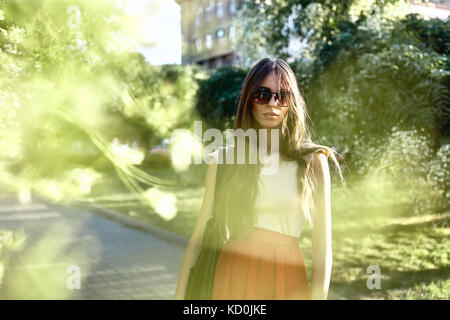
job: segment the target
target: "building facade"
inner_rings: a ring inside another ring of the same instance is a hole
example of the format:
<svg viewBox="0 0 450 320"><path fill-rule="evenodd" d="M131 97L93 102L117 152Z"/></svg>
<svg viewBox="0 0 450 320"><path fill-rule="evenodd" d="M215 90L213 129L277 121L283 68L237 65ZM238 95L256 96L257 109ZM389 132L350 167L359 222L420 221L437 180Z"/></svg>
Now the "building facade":
<svg viewBox="0 0 450 320"><path fill-rule="evenodd" d="M236 59L234 50L235 30L233 23L239 9L244 0L175 0L181 7L182 47L182 64L195 64L202 65L209 69L215 68L224 65L234 65Z"/></svg>

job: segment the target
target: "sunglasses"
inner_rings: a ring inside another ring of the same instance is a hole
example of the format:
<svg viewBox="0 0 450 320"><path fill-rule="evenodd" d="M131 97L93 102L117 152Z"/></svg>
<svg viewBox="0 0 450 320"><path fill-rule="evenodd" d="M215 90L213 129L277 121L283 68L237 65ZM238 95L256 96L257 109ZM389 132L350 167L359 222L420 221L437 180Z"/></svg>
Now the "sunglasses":
<svg viewBox="0 0 450 320"><path fill-rule="evenodd" d="M288 90L280 90L280 92L272 92L269 88L265 87L259 87L253 92L252 97L253 102L257 103L258 104L268 104L274 94L275 96L275 100L278 100L280 104L284 107L287 107L292 96L292 92Z"/></svg>

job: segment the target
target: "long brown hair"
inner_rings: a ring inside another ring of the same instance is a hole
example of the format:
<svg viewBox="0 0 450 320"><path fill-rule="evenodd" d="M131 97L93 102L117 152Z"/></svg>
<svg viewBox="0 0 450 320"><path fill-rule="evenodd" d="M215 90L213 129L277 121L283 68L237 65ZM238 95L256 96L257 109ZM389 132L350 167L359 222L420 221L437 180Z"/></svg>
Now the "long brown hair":
<svg viewBox="0 0 450 320"><path fill-rule="evenodd" d="M319 147L328 151L329 158L331 158L339 170L341 181L345 184L336 156L343 157L330 147L319 145L313 143L310 128L307 124L309 118L304 98L299 89L294 72L284 60L265 58L254 65L247 75L242 88L237 111L234 130L241 129L245 131L251 128L258 129L259 127L251 112L252 104L251 96L266 76L271 72L277 77L280 87L287 88L293 93L288 102L288 111L281 124L279 142L279 150L280 156L289 160L294 160L298 163L297 176L297 183L305 219L312 225L313 221L312 216L314 206L312 195L316 180L309 164L305 160L304 156L313 149ZM223 219L230 237L238 237L244 234L255 222L255 202L258 192L258 180L260 176L261 165L259 161L253 165L246 159L245 163L237 165L231 164L224 164L223 180L217 184L218 192L218 197L215 202ZM249 143L245 142L246 158L247 159L249 150ZM237 163L235 148L231 148L235 163ZM233 145L237 147L237 141L235 136Z"/></svg>

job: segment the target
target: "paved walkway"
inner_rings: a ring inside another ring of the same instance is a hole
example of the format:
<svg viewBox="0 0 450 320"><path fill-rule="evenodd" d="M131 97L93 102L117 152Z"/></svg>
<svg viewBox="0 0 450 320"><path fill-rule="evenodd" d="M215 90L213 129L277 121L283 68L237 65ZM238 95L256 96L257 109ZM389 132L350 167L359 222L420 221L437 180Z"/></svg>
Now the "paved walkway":
<svg viewBox="0 0 450 320"><path fill-rule="evenodd" d="M20 205L14 195L0 194L0 229L13 230L23 230L27 238L24 248L19 252L11 254L0 291L0 299L173 299L179 271L184 253L184 247L161 239L150 233L133 229L99 215L79 209L51 205L36 201L27 205ZM73 288L76 283L77 270L80 276L80 289Z"/></svg>

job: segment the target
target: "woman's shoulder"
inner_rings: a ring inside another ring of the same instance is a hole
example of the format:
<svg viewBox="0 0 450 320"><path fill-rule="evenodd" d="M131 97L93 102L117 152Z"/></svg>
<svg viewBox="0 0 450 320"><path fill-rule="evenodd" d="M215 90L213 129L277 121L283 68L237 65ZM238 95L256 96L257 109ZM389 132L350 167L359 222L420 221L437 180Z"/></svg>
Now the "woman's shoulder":
<svg viewBox="0 0 450 320"><path fill-rule="evenodd" d="M306 143L302 143L300 150L301 150L301 154L307 165L308 164L309 164L315 154L320 153L326 154L325 155L328 160L328 157L332 149L333 148L324 145L318 144L311 142L304 142Z"/></svg>

